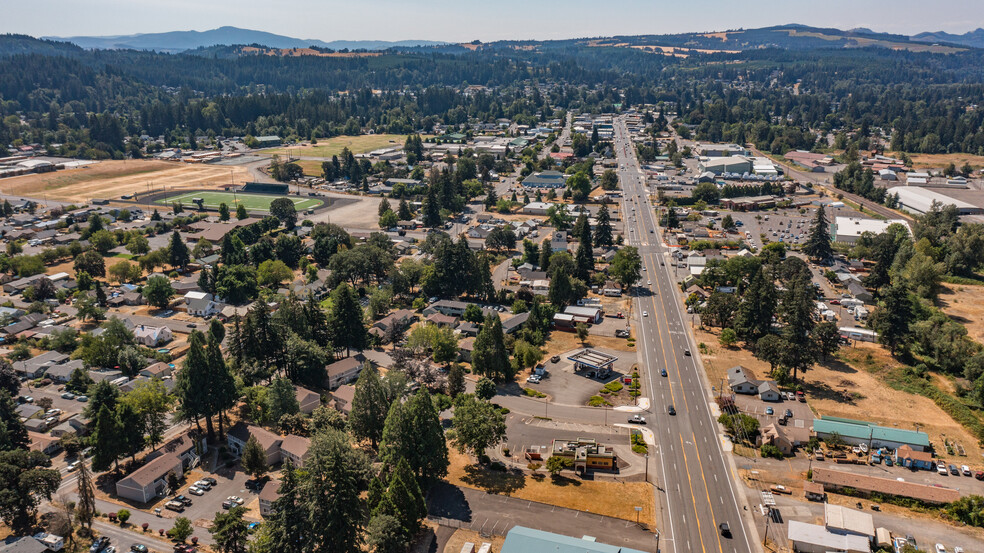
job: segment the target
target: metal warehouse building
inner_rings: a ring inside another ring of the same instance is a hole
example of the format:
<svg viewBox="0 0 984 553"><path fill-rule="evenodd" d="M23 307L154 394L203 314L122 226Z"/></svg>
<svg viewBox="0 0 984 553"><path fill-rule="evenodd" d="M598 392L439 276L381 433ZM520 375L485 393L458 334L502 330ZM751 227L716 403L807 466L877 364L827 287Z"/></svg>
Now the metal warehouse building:
<svg viewBox="0 0 984 553"><path fill-rule="evenodd" d="M942 206L954 205L960 215L973 215L984 214L984 208L945 195L922 187L899 186L886 190L890 194L898 194L900 207L914 213L923 214L929 211L934 201L939 202Z"/></svg>

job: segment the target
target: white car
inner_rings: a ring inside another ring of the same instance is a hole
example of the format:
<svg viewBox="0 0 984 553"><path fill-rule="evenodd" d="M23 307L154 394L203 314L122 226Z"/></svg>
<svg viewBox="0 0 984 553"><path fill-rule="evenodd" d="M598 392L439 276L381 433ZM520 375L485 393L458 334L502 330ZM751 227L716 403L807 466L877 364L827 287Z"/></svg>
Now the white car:
<svg viewBox="0 0 984 553"><path fill-rule="evenodd" d="M651 286L652 285L651 280L647 280L647 285Z"/></svg>
<svg viewBox="0 0 984 553"><path fill-rule="evenodd" d="M962 465L961 468L961 472L966 476L970 476L973 474L972 473L970 469L967 465Z"/></svg>
<svg viewBox="0 0 984 553"><path fill-rule="evenodd" d="M939 543L935 544L935 549L936 553L947 553L946 550L945 546Z"/></svg>
<svg viewBox="0 0 984 553"><path fill-rule="evenodd" d="M239 505L243 505L244 501L241 497L235 496L230 496L226 498L228 499L227 500L234 502Z"/></svg>
<svg viewBox="0 0 984 553"><path fill-rule="evenodd" d="M941 462L937 466L937 470L938 474L943 475L947 475L948 473L947 468L945 464Z"/></svg>
<svg viewBox="0 0 984 553"><path fill-rule="evenodd" d="M643 314L642 312L643 317L648 317L648 313L647 311L643 311Z"/></svg>
<svg viewBox="0 0 984 553"><path fill-rule="evenodd" d="M74 461L70 463L66 466L66 468L67 472L71 472L75 471L78 467L80 463L80 461Z"/></svg>
<svg viewBox="0 0 984 553"><path fill-rule="evenodd" d="M193 485L194 486L207 491L211 488L211 484L207 481L203 480L198 480L200 481L196 481Z"/></svg>
<svg viewBox="0 0 984 553"><path fill-rule="evenodd" d="M192 486L188 489L188 493L199 496L204 495L204 490L196 486Z"/></svg>

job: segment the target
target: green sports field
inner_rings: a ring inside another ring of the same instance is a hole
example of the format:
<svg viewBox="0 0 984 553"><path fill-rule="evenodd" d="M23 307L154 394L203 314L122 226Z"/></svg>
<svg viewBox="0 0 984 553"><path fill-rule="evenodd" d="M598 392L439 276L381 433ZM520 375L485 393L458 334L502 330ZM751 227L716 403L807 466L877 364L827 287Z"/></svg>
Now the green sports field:
<svg viewBox="0 0 984 553"><path fill-rule="evenodd" d="M237 193L218 191L200 191L186 193L159 199L156 203L170 205L174 202L179 202L188 207L194 207L193 198L200 198L204 200L203 204L205 208L218 209L221 203L226 203L233 212L240 203L249 211L269 211L270 205L274 200L285 197L291 200L298 211L302 211L322 206L323 200L314 198L297 196L288 196L268 194Z"/></svg>

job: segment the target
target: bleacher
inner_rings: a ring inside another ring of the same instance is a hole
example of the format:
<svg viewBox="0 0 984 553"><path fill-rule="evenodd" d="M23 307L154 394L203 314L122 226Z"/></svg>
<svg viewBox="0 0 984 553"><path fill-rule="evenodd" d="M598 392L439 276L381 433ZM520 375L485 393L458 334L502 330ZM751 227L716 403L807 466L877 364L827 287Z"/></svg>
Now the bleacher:
<svg viewBox="0 0 984 553"><path fill-rule="evenodd" d="M286 195L289 191L288 184L270 183L249 182L243 185L240 192Z"/></svg>

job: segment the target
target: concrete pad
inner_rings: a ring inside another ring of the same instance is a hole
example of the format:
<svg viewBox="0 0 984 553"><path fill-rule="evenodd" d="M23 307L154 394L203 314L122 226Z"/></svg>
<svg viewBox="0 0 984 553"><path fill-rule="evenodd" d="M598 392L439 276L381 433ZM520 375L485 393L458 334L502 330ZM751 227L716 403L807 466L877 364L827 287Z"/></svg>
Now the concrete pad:
<svg viewBox="0 0 984 553"><path fill-rule="evenodd" d="M618 423L613 425L613 426L638 430L642 433L644 440L647 445L654 447L656 446L654 433L649 429L643 426L627 424Z"/></svg>
<svg viewBox="0 0 984 553"><path fill-rule="evenodd" d="M640 397L638 401L638 406L616 406L611 410L615 411L636 413L639 412L648 411L650 408L650 403L649 398L644 397Z"/></svg>

